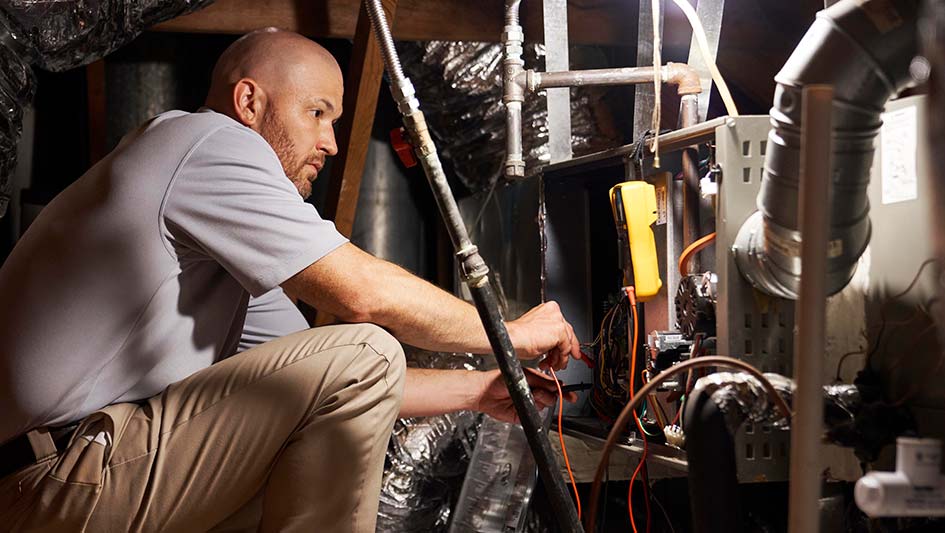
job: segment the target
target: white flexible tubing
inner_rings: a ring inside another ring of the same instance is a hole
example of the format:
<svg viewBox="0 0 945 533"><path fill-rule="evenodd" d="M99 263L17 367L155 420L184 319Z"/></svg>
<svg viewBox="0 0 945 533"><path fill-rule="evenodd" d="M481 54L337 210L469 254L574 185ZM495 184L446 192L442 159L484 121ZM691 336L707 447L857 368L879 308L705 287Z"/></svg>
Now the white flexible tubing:
<svg viewBox="0 0 945 533"><path fill-rule="evenodd" d="M738 111L727 85L710 53L705 31L693 7L685 0L672 0L684 13L692 29L702 56L710 71L712 78L718 89L720 95L723 101L729 116L739 116Z"/></svg>

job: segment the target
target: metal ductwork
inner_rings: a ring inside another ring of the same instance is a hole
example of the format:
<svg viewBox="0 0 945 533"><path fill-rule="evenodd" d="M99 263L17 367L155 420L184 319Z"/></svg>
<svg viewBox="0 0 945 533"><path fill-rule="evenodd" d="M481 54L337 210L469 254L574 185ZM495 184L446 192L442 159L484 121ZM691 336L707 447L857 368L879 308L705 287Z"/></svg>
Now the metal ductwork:
<svg viewBox="0 0 945 533"><path fill-rule="evenodd" d="M910 64L917 52L916 24L918 0L843 0L818 14L815 21L775 79L777 84L771 118L773 128L769 134L758 209L741 227L733 249L740 272L759 290L782 298L797 299L801 271L798 211L799 198L802 90L806 85L821 84L833 86L835 93L833 108L833 179L830 206L831 225L829 234L827 272L827 295L835 294L845 287L853 276L859 258L869 243L871 230L867 193L874 150L874 140L882 124L881 117L886 101L911 83Z"/></svg>

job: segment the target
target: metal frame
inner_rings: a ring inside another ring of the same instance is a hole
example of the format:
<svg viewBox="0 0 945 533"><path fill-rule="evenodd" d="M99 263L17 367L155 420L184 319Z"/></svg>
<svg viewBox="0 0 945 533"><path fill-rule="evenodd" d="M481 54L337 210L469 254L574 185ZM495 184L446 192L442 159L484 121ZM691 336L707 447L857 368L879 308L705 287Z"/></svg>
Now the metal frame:
<svg viewBox="0 0 945 533"><path fill-rule="evenodd" d="M717 216L716 265L720 290L716 313L718 324L717 352L744 360L763 371L791 375L794 346L793 334L795 303L756 292L739 273L731 250L740 226L756 208L756 198L760 185L770 123L768 116L743 116L726 120L724 125L716 129L716 160L722 168L722 181L719 191ZM739 482L783 481L788 479L789 433L766 426L759 427L747 424L735 436Z"/></svg>

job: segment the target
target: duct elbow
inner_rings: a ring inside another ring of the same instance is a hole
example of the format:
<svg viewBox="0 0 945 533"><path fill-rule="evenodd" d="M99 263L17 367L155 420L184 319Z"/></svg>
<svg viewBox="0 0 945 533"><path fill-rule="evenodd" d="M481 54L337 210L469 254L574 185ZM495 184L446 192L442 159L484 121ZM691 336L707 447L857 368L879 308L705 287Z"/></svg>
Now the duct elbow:
<svg viewBox="0 0 945 533"><path fill-rule="evenodd" d="M804 87L813 84L831 85L834 89L832 151L832 194L830 199L830 221L827 271L828 295L836 294L850 282L859 259L869 242L871 232L867 192L876 136L881 126L881 115L886 101L910 84L909 64L917 52L916 24L918 0L843 0L820 14L775 79L777 83L761 188L758 198L759 211L744 223L732 249L742 275L759 290L778 297L796 299L799 291L801 238L798 219L801 124L801 94Z"/></svg>

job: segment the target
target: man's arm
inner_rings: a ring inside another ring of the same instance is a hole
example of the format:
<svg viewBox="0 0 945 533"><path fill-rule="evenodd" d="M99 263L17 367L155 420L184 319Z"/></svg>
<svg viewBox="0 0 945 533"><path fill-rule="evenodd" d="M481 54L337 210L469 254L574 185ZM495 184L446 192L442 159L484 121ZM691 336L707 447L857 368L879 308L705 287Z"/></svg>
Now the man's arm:
<svg viewBox="0 0 945 533"><path fill-rule="evenodd" d="M408 368L403 399L399 416L403 418L438 415L463 410L481 411L505 422L517 422L517 416L505 385L498 371L444 370ZM541 410L557 401L557 389L552 377L530 369L526 369L526 374L537 408ZM573 392L565 396L565 400L571 402L577 399Z"/></svg>
<svg viewBox="0 0 945 533"><path fill-rule="evenodd" d="M334 250L282 284L283 288L317 309L330 313L347 322L371 322L386 328L402 342L433 351L488 353L492 351L477 312L474 307L391 263L378 259L350 244L345 244ZM565 367L569 356L580 358L579 344L571 326L561 314L556 303L548 302L533 309L517 320L508 323L510 337L520 357L530 359L547 352L547 364L555 368Z"/></svg>

